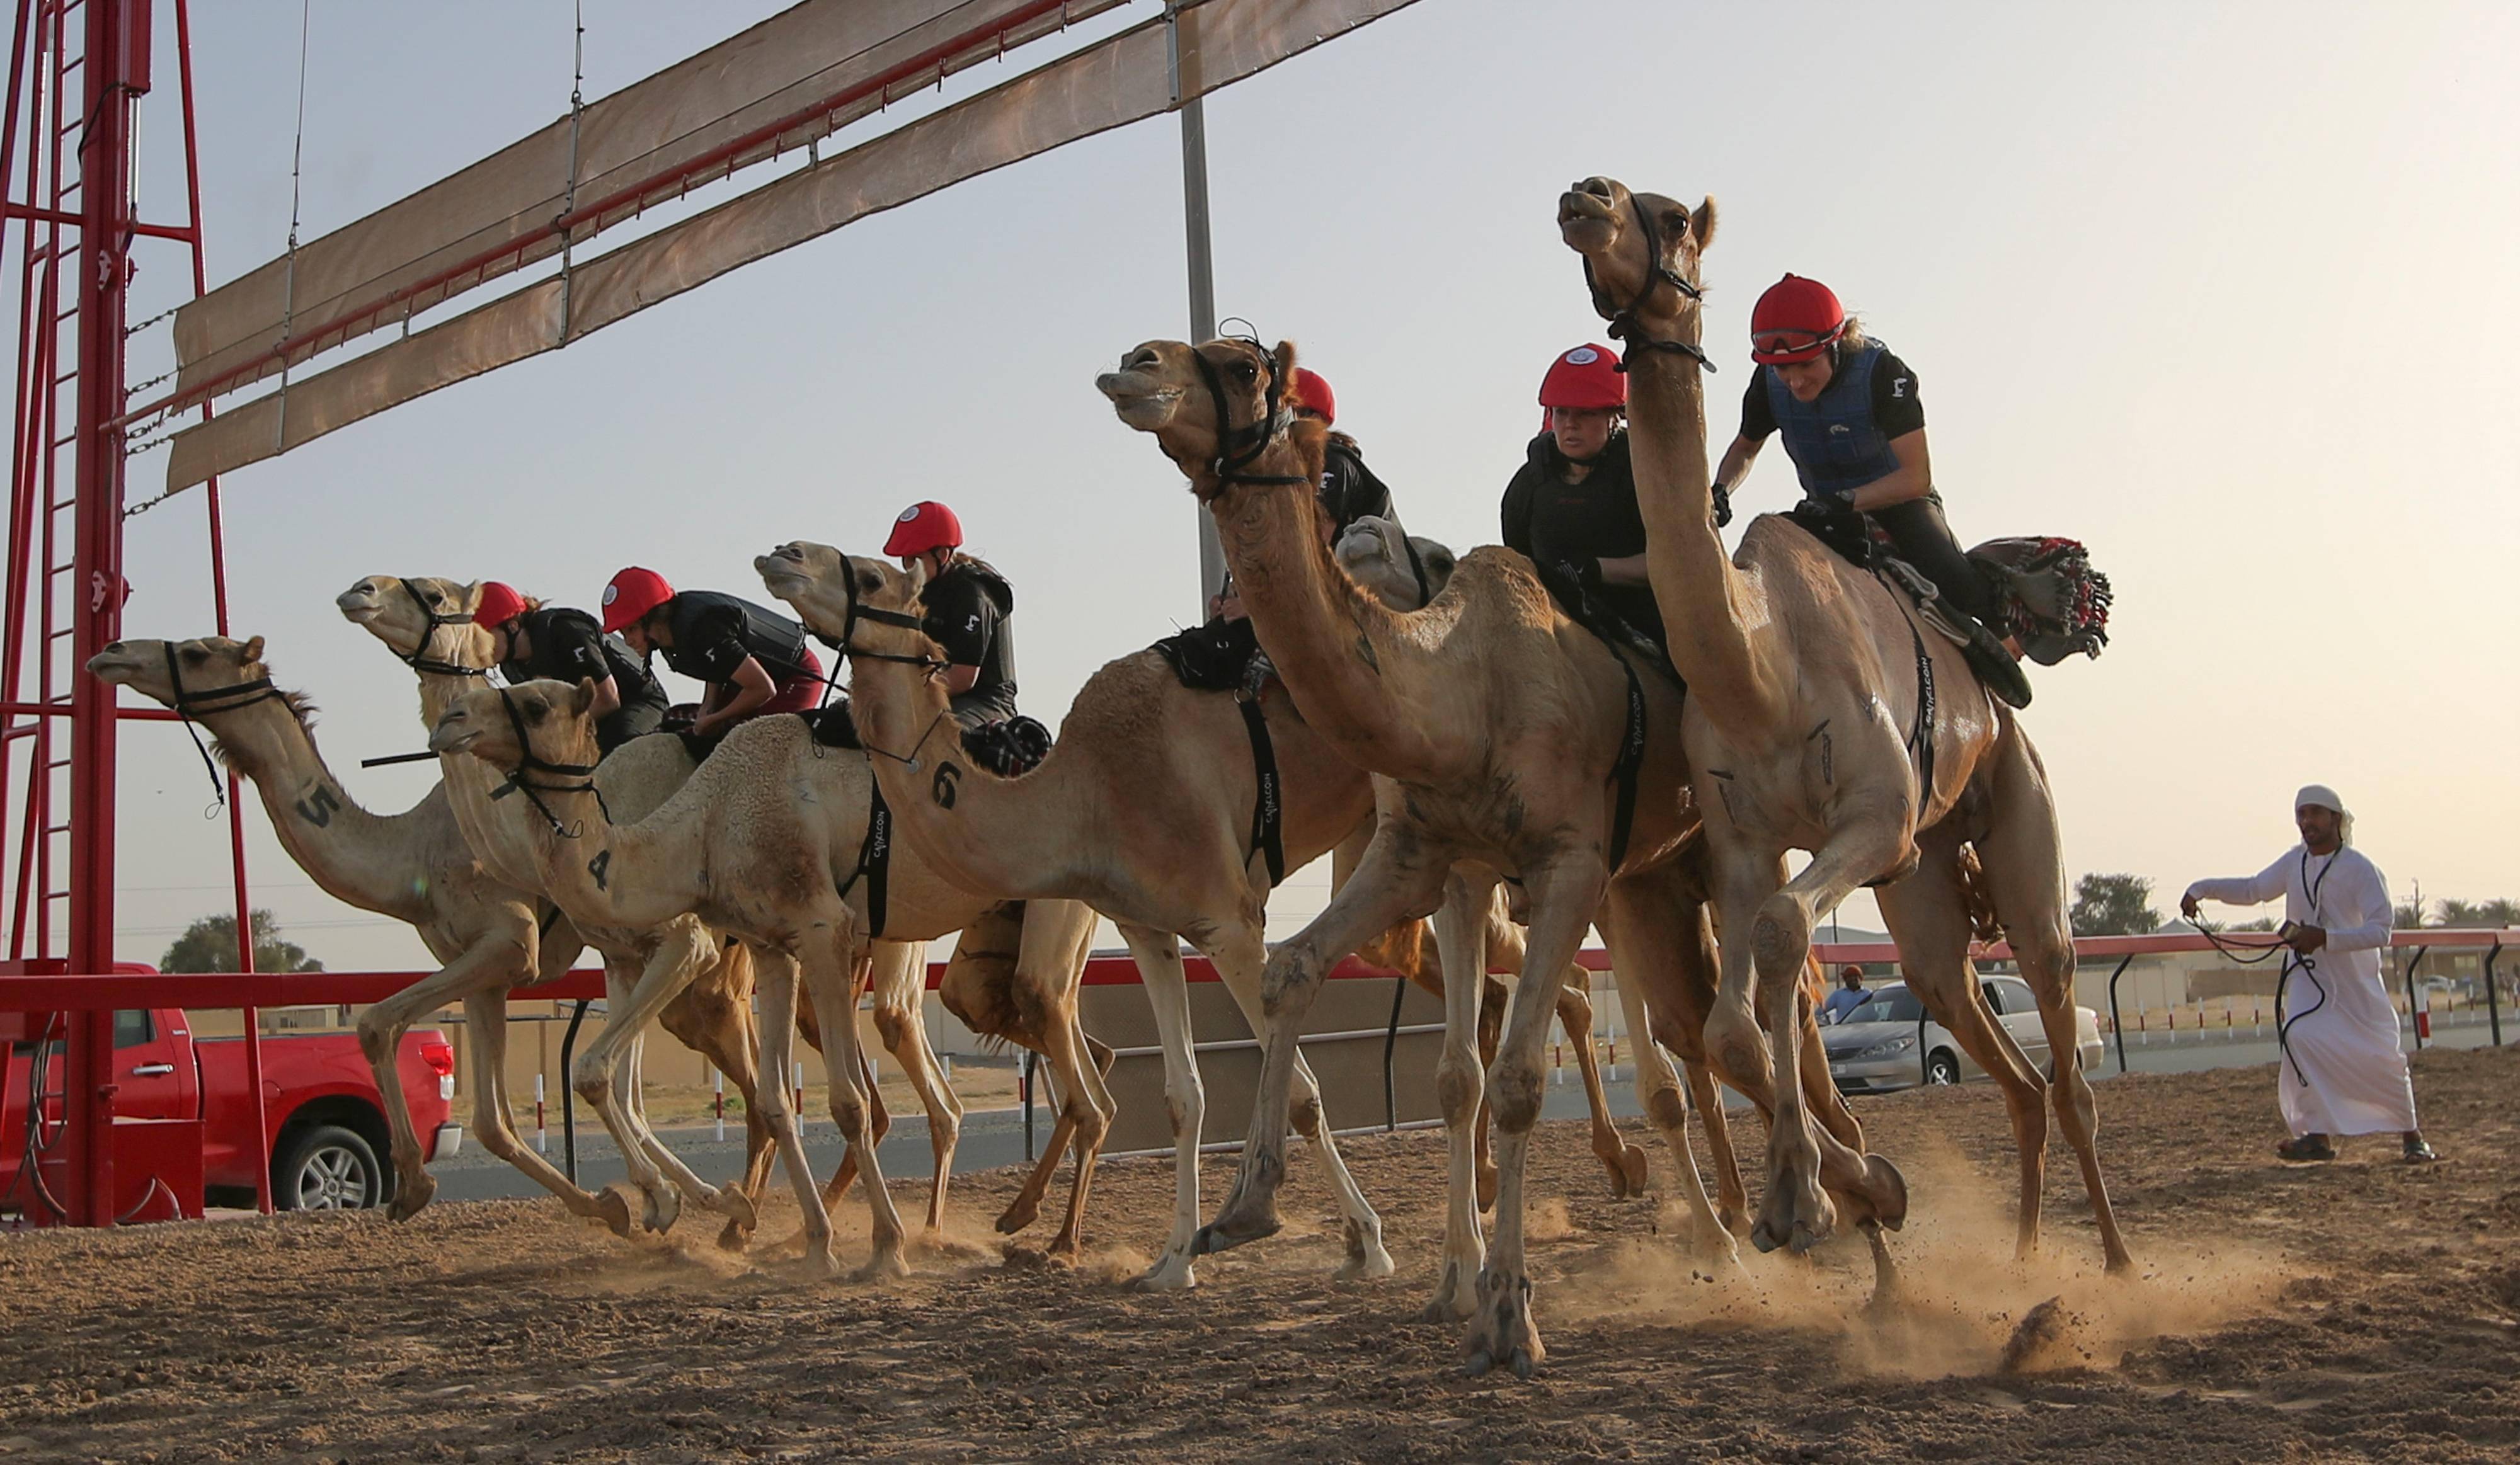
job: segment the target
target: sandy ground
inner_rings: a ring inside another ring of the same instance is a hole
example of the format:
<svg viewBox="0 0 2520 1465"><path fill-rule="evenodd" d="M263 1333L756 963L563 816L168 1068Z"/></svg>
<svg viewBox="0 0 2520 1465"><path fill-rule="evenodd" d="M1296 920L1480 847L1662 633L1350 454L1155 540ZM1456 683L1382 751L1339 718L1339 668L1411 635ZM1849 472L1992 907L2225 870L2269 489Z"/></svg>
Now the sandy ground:
<svg viewBox="0 0 2520 1465"><path fill-rule="evenodd" d="M1831 1246L1811 1265L1751 1257L1744 1277L1708 1282L1679 1249L1677 1213L1657 1202L1609 1202L1576 1126L1550 1126L1536 1167L1539 1313L1552 1357L1536 1382L1460 1376L1457 1328L1412 1320L1433 1278L1441 1192L1441 1143L1428 1132L1354 1140L1347 1147L1402 1266L1388 1282L1332 1284L1337 1233L1315 1170L1298 1158L1284 1236L1205 1263L1195 1293L1142 1296L1117 1286L1159 1241L1171 1206L1169 1168L1146 1161L1105 1166L1094 1195L1095 1253L1076 1270L1007 1259L986 1225L1016 1181L998 1172L957 1182L953 1232L971 1249L920 1252L908 1282L805 1284L793 1263L715 1253L703 1223L633 1244L567 1220L552 1202L443 1205L399 1227L375 1215L0 1237L0 1460L505 1460L1358 1458L1362 1459L2511 1460L2520 1444L2520 1050L2426 1053L2417 1062L2418 1097L2446 1165L2403 1168L2394 1141L2359 1140L2335 1166L2296 1170L2273 1163L2272 1074L2265 1069L2127 1078L2101 1089L2104 1154L2141 1275L2105 1278L2071 1162L2049 1164L2048 1247L2029 1264L2011 1261L2007 1130L1999 1096L1985 1086L1866 1101L1871 1142L1909 1170L1916 1208L1898 1244L1908 1300L1879 1315L1862 1308L1869 1271L1860 1245ZM849 1208L847 1260L863 1259L863 1207ZM1211 1206L1231 1174L1219 1159L1206 1172ZM2024 1318L2051 1298L2024 1358Z"/></svg>

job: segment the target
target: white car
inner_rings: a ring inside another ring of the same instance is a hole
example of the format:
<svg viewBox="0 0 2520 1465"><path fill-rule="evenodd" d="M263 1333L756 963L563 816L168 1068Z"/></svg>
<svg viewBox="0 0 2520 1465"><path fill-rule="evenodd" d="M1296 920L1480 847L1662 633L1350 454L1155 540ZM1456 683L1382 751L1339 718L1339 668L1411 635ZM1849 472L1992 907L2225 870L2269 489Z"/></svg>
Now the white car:
<svg viewBox="0 0 2520 1465"><path fill-rule="evenodd" d="M1926 1085L1949 1085L1987 1076L1945 1028L1925 1016L1921 1000L1900 982L1868 990L1865 1003L1820 1030L1830 1072L1840 1090L1849 1093L1886 1092ZM2030 987L2017 976L1981 977L1981 987L1993 1011L2039 1073L2053 1077L2049 1046ZM2075 1029L2085 1073L2097 1073L2104 1053L2092 1008L2075 1007Z"/></svg>

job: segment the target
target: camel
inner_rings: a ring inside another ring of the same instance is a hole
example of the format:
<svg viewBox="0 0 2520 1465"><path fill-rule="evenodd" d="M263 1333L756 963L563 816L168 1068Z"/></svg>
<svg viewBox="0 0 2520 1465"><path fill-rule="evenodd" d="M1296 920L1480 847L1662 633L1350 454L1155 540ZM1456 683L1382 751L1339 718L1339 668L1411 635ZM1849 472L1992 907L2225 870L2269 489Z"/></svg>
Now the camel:
<svg viewBox="0 0 2520 1465"><path fill-rule="evenodd" d="M470 1076L483 1145L548 1189L579 1217L601 1215L599 1198L573 1184L513 1132L504 1088L507 998L512 987L560 976L574 960L581 944L564 919L539 930L534 902L482 870L456 823L442 783L402 815L377 815L361 806L328 770L310 732L312 705L302 694L273 690L260 637L244 643L215 637L174 643L141 640L118 641L92 659L88 669L107 683L130 688L208 727L224 761L254 785L282 846L322 889L345 903L411 923L443 968L362 1013L359 1035L386 1109L396 1185L388 1215L399 1221L418 1213L434 1192L402 1091L397 1057L402 1036L422 1015L460 1000L476 1044ZM749 1073L748 1006L720 990L696 991L675 1014L678 1034L729 1072Z"/></svg>
<svg viewBox="0 0 2520 1465"><path fill-rule="evenodd" d="M1292 344L1146 342L1097 381L1125 424L1152 434L1213 514L1246 610L1304 720L1343 757L1375 776L1376 831L1354 876L1317 919L1270 957L1262 997L1276 1027L1242 1167L1226 1205L1196 1239L1203 1252L1274 1234L1294 1026L1330 965L1375 932L1434 910L1446 982L1448 1038L1438 1080L1453 1139L1446 1265L1428 1314L1471 1317L1464 1349L1472 1372L1503 1363L1527 1376L1545 1355L1530 1310L1524 1240L1524 1162L1542 1095L1542 1051L1552 999L1589 925L1605 925L1624 1010L1640 1040L1639 1090L1648 1117L1669 1142L1700 1242L1729 1260L1732 1242L1712 1212L1690 1151L1680 1080L1644 1033L1688 1058L1700 1054L1698 1027L1713 995L1714 944L1680 856L1694 822L1683 802L1679 688L1560 614L1523 555L1485 547L1461 557L1449 587L1420 612L1392 612L1336 572L1317 528L1321 427L1280 411L1281 387L1295 366ZM1498 1129L1498 1242L1482 1265L1464 1131L1477 1105L1481 1072L1468 1041L1493 883L1509 875L1529 900L1527 956L1487 1097ZM1905 1217L1906 1187L1895 1167L1830 1135L1823 1140L1831 1177L1868 1217L1894 1226Z"/></svg>
<svg viewBox="0 0 2520 1465"><path fill-rule="evenodd" d="M481 688L455 698L429 735L433 752L472 755L526 797L505 808L483 799L483 834L534 863L542 887L586 930L668 932L703 920L745 941L762 975L765 1109L804 1215L806 1261L821 1274L833 1271L829 1215L815 1187L781 1086L792 1084L792 1009L800 974L821 1012L854 1011L856 964L877 926L893 941L929 939L967 926L996 903L957 890L870 825L874 785L865 755L820 746L801 718L759 717L734 730L673 797L635 825L615 821L579 772L594 765L593 686L533 682L517 688ZM863 1280L907 1273L902 1230L874 1149L854 1021L828 1023L832 1114L855 1158L874 1219L872 1259L856 1275ZM1065 1132L1073 1134L1078 1166L1066 1225L1054 1249L1070 1256L1111 1104L1075 1025L1050 1023L1046 1034ZM1092 933L1092 912L1069 902L1033 902L1024 915L1026 959L1058 967L1021 997L1069 989ZM614 1021L643 1022L688 974L662 958L649 963ZM870 854L890 845L884 907L877 910L866 873Z"/></svg>
<svg viewBox="0 0 2520 1465"><path fill-rule="evenodd" d="M2036 997L2057 1059L2052 1091L2057 1122L2077 1153L2109 1268L2130 1266L2096 1156L2094 1101L2072 1045L2074 966L2055 812L2045 770L2015 713L1982 688L1954 643L1924 627L1909 601L1780 516L1760 515L1729 557L1715 525L1705 447L1695 272L1713 214L1597 176L1562 196L1556 217L1563 242L1582 256L1594 305L1627 340L1635 472L1648 540L1648 574L1669 629L1673 660L1692 689L1683 733L1688 756L1715 797L1701 800L1725 942L1719 1001L1708 1022L1708 1043L1739 1064L1754 1061L1761 1035L1752 1002L1768 1004L1767 1050L1779 1070L1791 1070L1807 1035L1781 1017L1815 921L1859 885L1872 885L1913 990L2003 1089L2020 1157L2019 1252L2037 1245L2046 1132L2041 1078L1987 1008L1968 956L1973 901L1992 908ZM1819 1183L1807 1116L1788 1092L1770 1133L1769 1185L1753 1238L1761 1247L1807 1247L1831 1232L1836 1216ZM1786 880L1782 860L1790 848L1812 852L1805 870Z"/></svg>
<svg viewBox="0 0 2520 1465"><path fill-rule="evenodd" d="M361 579L336 599L343 615L376 638L419 676L425 728L452 696L478 679L490 664L491 638L468 619L479 587L439 578L376 575ZM878 943L873 953L874 1018L878 1031L927 1113L933 1164L926 1227L939 1230L963 1111L926 1039L922 1004L925 971L923 946ZM713 948L718 954L657 1017L665 1028L692 1046L695 1012L731 1024L739 1041L715 1043L727 1056L702 1048L736 1084L744 1100L748 1155L742 1192L756 1202L768 1178L774 1144L758 1110L752 1006L752 963L741 945L720 941ZM603 760L593 778L622 819L634 822L665 801L696 766L677 738L642 738ZM647 1128L640 1098L638 1048L635 1037L616 1072L618 1098L640 1130ZM824 1047L813 1006L800 998L796 1011L800 1035L819 1051ZM608 980L619 986L640 959L635 951L607 952ZM868 1073L873 1132L879 1142L890 1120ZM835 1204L854 1176L853 1163L843 1160L827 1190L827 1205ZM480 779L477 761L455 760L459 784ZM721 1243L733 1248L750 1228L731 1221ZM613 1206L608 1216L627 1219L626 1203ZM657 1162L678 1171L680 1165L664 1154Z"/></svg>
<svg viewBox="0 0 2520 1465"><path fill-rule="evenodd" d="M1179 946L1185 938L1207 955L1262 1039L1270 1029L1258 1001L1265 903L1275 877L1253 835L1254 801L1262 796L1240 698L1186 688L1151 648L1107 664L1078 693L1057 744L1039 768L1012 780L940 753L931 778L919 754L876 758L878 777L911 843L967 888L1017 896L1080 898L1116 922L1138 962L1162 1038L1177 1171L1175 1224L1162 1254L1137 1281L1144 1287L1178 1288L1196 1284L1192 1246L1200 1221L1198 1156L1205 1101L1192 1044ZM800 541L754 560L767 588L853 659L852 714L870 749L917 748L947 715L932 644L917 633L919 577ZM1277 770L1282 873L1329 852L1371 817L1368 777L1327 752L1276 688L1258 696ZM1353 1182L1322 1119L1317 1086L1297 1054L1295 1119L1340 1201L1348 1246L1341 1276L1388 1274L1377 1218ZM1589 1045L1591 1003L1580 989L1566 989L1556 1006L1577 1044L1595 1113L1595 1143L1619 1194L1642 1186L1643 1156L1615 1132ZM1442 987L1414 950L1370 954L1441 995ZM1417 562L1431 576L1450 573L1450 552L1421 540ZM1413 604L1422 592L1410 571L1389 592Z"/></svg>

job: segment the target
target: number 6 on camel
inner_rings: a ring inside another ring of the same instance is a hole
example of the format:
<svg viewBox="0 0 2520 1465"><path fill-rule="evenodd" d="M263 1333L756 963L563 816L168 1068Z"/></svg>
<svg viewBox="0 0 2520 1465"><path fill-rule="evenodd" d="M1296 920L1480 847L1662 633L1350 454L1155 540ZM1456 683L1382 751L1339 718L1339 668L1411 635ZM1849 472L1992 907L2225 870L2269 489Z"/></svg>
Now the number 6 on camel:
<svg viewBox="0 0 2520 1465"><path fill-rule="evenodd" d="M2097 1162L2094 1105L2074 1036L2072 954L2054 804L2042 764L2011 710L1988 694L1956 643L1892 586L1896 565L1860 566L1780 515L1763 515L1746 529L1737 556L1725 555L1704 451L1701 323L1693 273L1696 220L1677 201L1594 177L1562 196L1556 216L1562 240L1582 256L1594 305L1627 343L1634 470L1648 541L1646 569L1669 633L1668 651L1689 688L1683 732L1714 863L1712 882L1723 934L1721 991L1705 1030L1709 1050L1747 1063L1764 1038L1752 1006L1754 987L1772 1018L1764 1039L1778 1073L1796 1071L1794 1001L1815 921L1859 886L1872 885L1912 987L2003 1090L2020 1156L2019 1251L2037 1243L2047 1125L2041 1090L2051 1087L2057 1123L2078 1156L2109 1268L2130 1265ZM1810 1248L1837 1223L1801 1092L1779 1084L1766 1199L1751 1238L1763 1248ZM1972 908L1990 903L2037 998L2058 1072L2048 1086L1986 1007L1968 958ZM1807 849L1812 863L1788 881L1784 854Z"/></svg>

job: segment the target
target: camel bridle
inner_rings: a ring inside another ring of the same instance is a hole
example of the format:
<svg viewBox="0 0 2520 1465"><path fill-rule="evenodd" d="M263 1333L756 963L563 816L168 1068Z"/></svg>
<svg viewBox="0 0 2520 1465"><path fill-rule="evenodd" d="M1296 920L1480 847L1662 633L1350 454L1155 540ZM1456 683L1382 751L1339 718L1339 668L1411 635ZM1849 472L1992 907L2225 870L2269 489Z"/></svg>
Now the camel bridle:
<svg viewBox="0 0 2520 1465"><path fill-rule="evenodd" d="M1233 425L1231 405L1220 371L1195 345L1189 350L1210 397L1216 423L1218 452L1207 466L1216 485L1201 497L1204 502L1231 484L1273 485L1306 484L1311 481L1301 474L1261 475L1242 471L1274 446L1287 418L1282 411L1282 386L1274 359L1256 338L1227 337L1236 344L1249 346L1256 355L1267 378L1264 390L1264 412L1258 420L1238 428Z"/></svg>
<svg viewBox="0 0 2520 1465"><path fill-rule="evenodd" d="M268 675L227 687L192 691L185 689L175 644L170 642L162 644L173 709L184 724L203 763L214 789L213 813L226 803L226 786L206 746L201 740L195 720L201 716L229 711L279 697Z"/></svg>
<svg viewBox="0 0 2520 1465"><path fill-rule="evenodd" d="M1608 335L1627 343L1631 351L1655 350L1688 356L1707 372L1717 371L1716 365L1697 342L1653 338L1643 333L1639 315L1658 286L1668 284L1691 302L1703 302L1703 289L1665 262L1661 231L1633 192L1629 199L1630 208L1644 241L1652 272L1634 297L1608 316ZM1590 254L1581 256L1586 283L1598 304L1607 297L1596 275ZM1616 369L1623 374L1628 370L1628 362L1621 360Z"/></svg>
<svg viewBox="0 0 2520 1465"><path fill-rule="evenodd" d="M431 658L428 653L437 632L446 627L472 624L472 616L462 613L449 614L440 610L436 599L416 589L407 581L398 581L399 586L412 600L426 620L427 626L415 650L410 655L394 654L417 672L467 678L486 678L487 669L464 666L440 659Z"/></svg>
<svg viewBox="0 0 2520 1465"><path fill-rule="evenodd" d="M939 657L886 652L856 646L853 634L860 621L911 630L933 639L926 617L862 604L843 556L841 583L847 599L842 628L837 638L814 632L814 638L843 657L872 659L922 668L931 679L950 663ZM919 752L951 712L951 702L937 714L906 756L879 748L860 734L860 743L868 754L886 757L916 772ZM837 667L824 679L829 687L836 688Z"/></svg>
<svg viewBox="0 0 2520 1465"><path fill-rule="evenodd" d="M599 786L594 781L595 765L561 764L545 760L535 752L527 725L516 705L512 688L500 687L497 690L517 739L519 752L518 766L488 796L494 801L520 792L545 821L557 837L573 840L583 836L583 821L573 827L563 822L546 804L541 794L592 793L607 823L611 820ZM526 780L531 772L582 780L569 783L536 783Z"/></svg>

